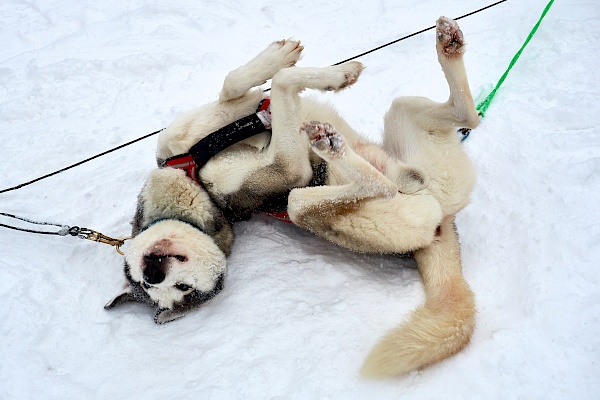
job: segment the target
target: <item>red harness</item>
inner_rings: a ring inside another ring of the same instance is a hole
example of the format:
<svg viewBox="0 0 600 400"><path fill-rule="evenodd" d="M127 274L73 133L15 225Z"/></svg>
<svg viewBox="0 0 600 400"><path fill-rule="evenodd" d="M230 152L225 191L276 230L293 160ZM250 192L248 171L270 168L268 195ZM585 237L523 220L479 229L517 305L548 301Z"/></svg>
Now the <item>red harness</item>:
<svg viewBox="0 0 600 400"><path fill-rule="evenodd" d="M291 224L293 224L293 222L290 218L288 213L286 211L278 212L271 212L265 211L262 213L278 219L283 222Z"/></svg>
<svg viewBox="0 0 600 400"><path fill-rule="evenodd" d="M166 160L163 166L177 169L181 169L185 171L188 177L193 180L200 185L200 182L198 178L198 171L199 167L196 163L193 158L190 154L183 154L183 155L172 157Z"/></svg>
<svg viewBox="0 0 600 400"><path fill-rule="evenodd" d="M199 170L216 154L226 148L234 144L271 128L270 98L266 98L260 103L256 113L238 120L208 135L190 148L188 153L177 155L169 158L162 163L160 167L169 167L184 170L189 178L201 186L203 186L199 179ZM287 212L263 212L266 214L288 223L292 223Z"/></svg>

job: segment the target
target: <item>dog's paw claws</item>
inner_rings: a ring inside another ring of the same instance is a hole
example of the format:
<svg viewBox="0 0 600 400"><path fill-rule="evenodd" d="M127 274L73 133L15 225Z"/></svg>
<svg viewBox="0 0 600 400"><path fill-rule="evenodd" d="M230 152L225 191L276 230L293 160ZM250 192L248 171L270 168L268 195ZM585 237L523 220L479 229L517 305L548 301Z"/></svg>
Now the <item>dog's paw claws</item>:
<svg viewBox="0 0 600 400"><path fill-rule="evenodd" d="M342 134L336 132L334 127L327 123L323 123L316 121L312 121L307 123L303 123L300 129L300 131L308 136L310 144L314 151L320 156L325 159L330 159L343 156L345 153L345 145Z"/></svg>
<svg viewBox="0 0 600 400"><path fill-rule="evenodd" d="M464 51L464 41L463 34L458 25L455 21L445 17L440 17L436 23L436 37L438 42L441 47L441 50L446 57L451 57L461 55Z"/></svg>

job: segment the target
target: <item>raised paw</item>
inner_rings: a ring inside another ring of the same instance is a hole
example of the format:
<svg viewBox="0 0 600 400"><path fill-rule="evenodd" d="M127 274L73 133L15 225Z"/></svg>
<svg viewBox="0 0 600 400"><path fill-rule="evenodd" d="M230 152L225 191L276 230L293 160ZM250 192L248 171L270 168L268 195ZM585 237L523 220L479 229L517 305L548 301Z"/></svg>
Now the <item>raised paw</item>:
<svg viewBox="0 0 600 400"><path fill-rule="evenodd" d="M324 90L329 91L339 91L348 87L354 84L358 79L361 73L364 68L363 64L357 61L352 61L339 65L331 67L332 71L340 77L334 80L337 82L324 86Z"/></svg>
<svg viewBox="0 0 600 400"><path fill-rule="evenodd" d="M264 56L264 62L268 64L270 68L278 69L294 66L301 56L301 53L304 47L300 45L300 41L288 40L283 40L274 42L265 49L261 55Z"/></svg>
<svg viewBox="0 0 600 400"><path fill-rule="evenodd" d="M464 41L463 34L458 25L455 21L442 16L437 20L436 27L436 33L437 41L440 51L448 58L462 55L464 52Z"/></svg>
<svg viewBox="0 0 600 400"><path fill-rule="evenodd" d="M312 121L307 123L303 123L299 131L307 135L311 146L317 155L326 160L341 157L345 154L345 146L342 134L336 132L334 127L327 123L323 123L316 121Z"/></svg>

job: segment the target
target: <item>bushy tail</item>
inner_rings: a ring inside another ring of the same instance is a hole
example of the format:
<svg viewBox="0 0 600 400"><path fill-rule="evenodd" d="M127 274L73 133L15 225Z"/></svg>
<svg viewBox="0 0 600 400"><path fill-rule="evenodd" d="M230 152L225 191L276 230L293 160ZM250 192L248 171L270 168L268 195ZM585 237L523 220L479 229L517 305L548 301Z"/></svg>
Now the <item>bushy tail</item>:
<svg viewBox="0 0 600 400"><path fill-rule="evenodd" d="M426 303L413 312L409 320L381 338L366 359L361 372L365 377L380 378L407 373L440 361L458 352L468 344L474 329L476 312L473 294L463 277L458 237L452 217L442 222L440 234L431 245L416 252L415 257L424 282L426 297Z"/></svg>

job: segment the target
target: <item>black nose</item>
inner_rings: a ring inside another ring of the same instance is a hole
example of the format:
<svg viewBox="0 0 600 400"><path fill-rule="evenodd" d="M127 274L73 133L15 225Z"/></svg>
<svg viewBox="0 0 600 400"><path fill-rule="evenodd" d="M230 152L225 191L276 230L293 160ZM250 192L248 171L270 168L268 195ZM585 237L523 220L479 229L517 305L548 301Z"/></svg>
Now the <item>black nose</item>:
<svg viewBox="0 0 600 400"><path fill-rule="evenodd" d="M152 254L144 256L145 267L143 271L143 278L146 283L151 284L157 284L162 282L165 278L165 274L164 270L166 262L166 257Z"/></svg>

